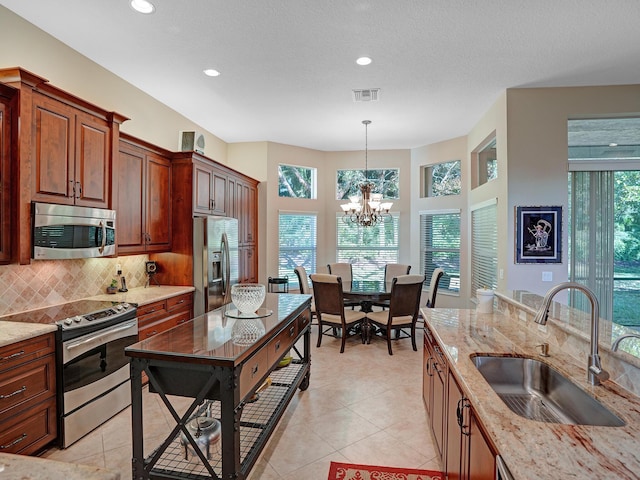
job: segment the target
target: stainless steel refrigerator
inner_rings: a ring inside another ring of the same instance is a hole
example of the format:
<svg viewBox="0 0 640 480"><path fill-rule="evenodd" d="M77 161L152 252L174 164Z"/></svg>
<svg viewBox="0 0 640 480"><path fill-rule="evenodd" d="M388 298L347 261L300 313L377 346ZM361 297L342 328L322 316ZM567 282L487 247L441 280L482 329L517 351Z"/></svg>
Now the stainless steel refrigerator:
<svg viewBox="0 0 640 480"><path fill-rule="evenodd" d="M194 281L195 292L194 301L194 314L197 316L231 302L231 285L239 282L238 220L234 218L207 216L194 218L193 230L194 240Z"/></svg>

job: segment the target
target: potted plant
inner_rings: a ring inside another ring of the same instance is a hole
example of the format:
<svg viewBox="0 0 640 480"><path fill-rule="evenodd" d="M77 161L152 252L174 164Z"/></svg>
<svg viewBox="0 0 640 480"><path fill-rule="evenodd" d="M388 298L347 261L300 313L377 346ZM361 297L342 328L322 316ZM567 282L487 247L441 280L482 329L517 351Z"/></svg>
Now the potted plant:
<svg viewBox="0 0 640 480"><path fill-rule="evenodd" d="M115 294L118 290L117 281L116 279L112 279L111 283L107 288L106 290L108 294Z"/></svg>

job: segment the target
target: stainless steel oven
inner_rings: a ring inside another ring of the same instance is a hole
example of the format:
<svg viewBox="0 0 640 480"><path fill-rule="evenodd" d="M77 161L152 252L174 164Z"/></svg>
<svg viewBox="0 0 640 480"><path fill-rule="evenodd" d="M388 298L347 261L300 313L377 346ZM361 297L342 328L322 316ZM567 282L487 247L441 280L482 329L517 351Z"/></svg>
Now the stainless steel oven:
<svg viewBox="0 0 640 480"><path fill-rule="evenodd" d="M60 445L65 448L119 412L130 404L129 360L124 354L124 348L137 342L138 328L135 309L130 307L124 311L110 315L108 325L103 325L96 329L90 328L88 332L74 335L73 329L67 331L63 325L61 331L61 359L59 363L61 387L59 393L60 409ZM93 316L104 315L104 311L93 313ZM72 318L71 327L76 323Z"/></svg>
<svg viewBox="0 0 640 480"><path fill-rule="evenodd" d="M124 356L124 348L138 341L137 310L134 304L97 300L78 300L62 304L2 317L3 321L51 324L57 324L56 341L56 383L58 430L58 443L61 448L67 447L126 407L130 404L130 381L128 357Z"/></svg>

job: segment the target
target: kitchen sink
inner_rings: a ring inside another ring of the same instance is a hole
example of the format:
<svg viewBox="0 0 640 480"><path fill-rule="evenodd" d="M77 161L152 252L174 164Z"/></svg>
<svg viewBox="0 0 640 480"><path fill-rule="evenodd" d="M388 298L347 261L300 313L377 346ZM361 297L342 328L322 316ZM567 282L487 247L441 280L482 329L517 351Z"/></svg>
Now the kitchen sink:
<svg viewBox="0 0 640 480"><path fill-rule="evenodd" d="M512 356L496 355L472 355L471 360L492 388L509 408L515 413L527 419L544 422L580 425L607 426L615 427L625 425L625 422L590 395L549 365L536 359Z"/></svg>

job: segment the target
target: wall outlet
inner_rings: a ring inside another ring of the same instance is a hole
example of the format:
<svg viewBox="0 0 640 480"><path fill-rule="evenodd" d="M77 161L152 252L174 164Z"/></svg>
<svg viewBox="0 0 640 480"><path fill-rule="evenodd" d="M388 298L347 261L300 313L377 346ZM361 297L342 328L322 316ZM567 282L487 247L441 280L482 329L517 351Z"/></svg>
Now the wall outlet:
<svg viewBox="0 0 640 480"><path fill-rule="evenodd" d="M121 264L116 264L116 269L117 275L120 275L122 272Z"/></svg>
<svg viewBox="0 0 640 480"><path fill-rule="evenodd" d="M553 273L549 271L543 271L542 274L542 281L545 282L552 282L553 280Z"/></svg>

